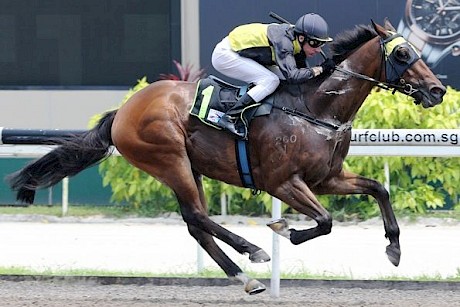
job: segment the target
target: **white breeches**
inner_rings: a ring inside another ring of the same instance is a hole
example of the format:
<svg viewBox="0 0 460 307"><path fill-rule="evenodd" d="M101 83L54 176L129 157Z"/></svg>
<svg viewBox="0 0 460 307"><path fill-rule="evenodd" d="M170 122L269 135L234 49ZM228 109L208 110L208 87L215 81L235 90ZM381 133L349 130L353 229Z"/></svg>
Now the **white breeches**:
<svg viewBox="0 0 460 307"><path fill-rule="evenodd" d="M231 49L228 38L227 37L217 44L212 54L212 64L215 69L226 76L243 81L247 83L253 83L255 86L248 91L248 95L257 103L275 91L281 81L279 76L264 66L251 59L243 57Z"/></svg>

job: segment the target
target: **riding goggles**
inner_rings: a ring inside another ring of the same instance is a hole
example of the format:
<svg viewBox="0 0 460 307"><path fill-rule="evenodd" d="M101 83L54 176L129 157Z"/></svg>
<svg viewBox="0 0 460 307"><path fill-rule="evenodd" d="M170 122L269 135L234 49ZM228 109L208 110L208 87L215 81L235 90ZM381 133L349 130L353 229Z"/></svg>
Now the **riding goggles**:
<svg viewBox="0 0 460 307"><path fill-rule="evenodd" d="M322 47L325 43L326 42L322 41L312 38L307 37L306 40L309 46L313 48L317 48Z"/></svg>

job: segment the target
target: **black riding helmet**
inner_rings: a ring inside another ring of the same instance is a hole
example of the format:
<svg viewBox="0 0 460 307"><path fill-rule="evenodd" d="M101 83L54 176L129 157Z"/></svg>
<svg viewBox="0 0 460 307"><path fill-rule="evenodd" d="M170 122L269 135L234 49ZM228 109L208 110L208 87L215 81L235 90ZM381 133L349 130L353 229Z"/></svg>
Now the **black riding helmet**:
<svg viewBox="0 0 460 307"><path fill-rule="evenodd" d="M324 43L334 40L328 36L328 26L326 22L322 17L317 14L313 13L308 14L304 15L298 19L296 23L294 28L294 32L298 35L302 35L310 39L313 39Z"/></svg>

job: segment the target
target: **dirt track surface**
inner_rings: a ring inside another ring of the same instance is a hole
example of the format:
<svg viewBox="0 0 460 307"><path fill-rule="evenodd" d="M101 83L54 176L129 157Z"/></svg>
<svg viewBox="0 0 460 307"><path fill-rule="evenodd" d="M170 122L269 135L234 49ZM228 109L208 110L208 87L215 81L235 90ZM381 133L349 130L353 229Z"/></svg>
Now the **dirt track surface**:
<svg viewBox="0 0 460 307"><path fill-rule="evenodd" d="M393 287L358 287L352 288L329 285L306 287L286 286L281 288L281 294L279 298L271 298L269 289L263 293L252 296L245 294L240 285L214 286L186 286L172 285L160 286L152 284L132 284L124 285L116 284L104 285L91 280L81 281L44 280L36 281L10 281L0 280L0 305L4 307L15 306L79 307L86 306L109 307L174 306L313 306L317 307L336 306L403 306L407 307L418 306L460 306L460 292L458 286L450 287L437 287L433 289L428 286L414 289L408 289L401 284L401 290Z"/></svg>

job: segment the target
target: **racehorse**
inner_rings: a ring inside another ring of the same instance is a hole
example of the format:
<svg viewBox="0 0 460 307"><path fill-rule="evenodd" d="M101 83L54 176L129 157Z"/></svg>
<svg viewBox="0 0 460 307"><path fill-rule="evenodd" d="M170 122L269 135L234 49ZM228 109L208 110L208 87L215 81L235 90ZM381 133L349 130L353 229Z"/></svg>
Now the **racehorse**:
<svg viewBox="0 0 460 307"><path fill-rule="evenodd" d="M385 235L390 243L385 250L392 265L399 266L401 252L399 239L400 231L389 200L389 195L381 183L343 170L342 165L349 149L352 121L374 86L404 93L426 108L432 107L442 102L446 89L420 58L416 50L385 20L385 25L361 25L339 34L330 46L332 57L337 64L336 69L317 80L297 85L281 86L274 95L274 107L270 115L255 118L251 123L248 135L249 154L255 188L267 192L316 222L317 226L302 230L290 229L286 220L280 219L268 224L275 232L287 238L296 245L331 232L332 218L314 194L360 194L371 195L377 200L383 220ZM182 216L190 233L228 276L241 281L247 293L254 294L264 291L266 286L247 275L215 244L214 237L228 244L241 254L248 254L251 262L263 262L271 260L265 251L214 222L208 217L202 182L202 175L237 186L243 185L238 174L234 139L230 135L203 124L189 114L197 84L181 81L162 80L153 83L135 94L119 109L106 113L94 128L64 141L48 154L8 177L11 188L17 191L18 200L32 204L36 189L52 186L67 176L71 176L99 162L112 153L112 145L134 166L146 172L171 188L177 198Z"/></svg>

